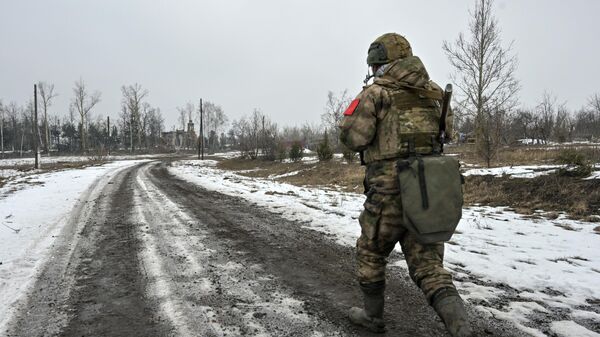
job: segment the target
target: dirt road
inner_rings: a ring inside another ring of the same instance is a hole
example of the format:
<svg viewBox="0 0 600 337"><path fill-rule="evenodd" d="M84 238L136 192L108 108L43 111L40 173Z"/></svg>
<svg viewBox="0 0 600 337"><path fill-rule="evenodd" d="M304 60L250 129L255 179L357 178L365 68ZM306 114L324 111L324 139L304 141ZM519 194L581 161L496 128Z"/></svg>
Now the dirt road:
<svg viewBox="0 0 600 337"><path fill-rule="evenodd" d="M7 336L313 336L373 336L347 323L346 312L350 306L360 304L360 295L353 276L354 264L353 249L339 245L326 237L240 199L205 190L170 176L166 169L167 162L154 161L130 167L109 178L101 179L86 193L58 241L52 258L43 269L30 294L6 332ZM447 336L440 321L426 304L421 294L400 268L390 270L385 314L388 322L388 332L382 336ZM478 336L521 336L518 332L500 322L473 316Z"/></svg>

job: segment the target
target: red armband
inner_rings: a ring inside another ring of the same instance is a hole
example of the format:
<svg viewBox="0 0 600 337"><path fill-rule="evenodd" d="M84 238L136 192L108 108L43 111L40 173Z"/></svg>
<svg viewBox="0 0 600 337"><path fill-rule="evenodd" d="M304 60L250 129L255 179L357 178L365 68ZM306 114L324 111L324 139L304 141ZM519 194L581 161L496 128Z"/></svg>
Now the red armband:
<svg viewBox="0 0 600 337"><path fill-rule="evenodd" d="M345 116L351 116L354 112L359 104L360 100L358 99L354 99L347 108L344 113Z"/></svg>

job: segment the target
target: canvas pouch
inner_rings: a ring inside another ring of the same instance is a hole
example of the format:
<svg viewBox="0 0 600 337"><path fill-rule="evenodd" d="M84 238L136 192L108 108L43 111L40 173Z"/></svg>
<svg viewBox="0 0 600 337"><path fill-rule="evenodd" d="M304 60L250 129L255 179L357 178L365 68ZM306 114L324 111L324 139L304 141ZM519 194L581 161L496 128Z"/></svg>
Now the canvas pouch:
<svg viewBox="0 0 600 337"><path fill-rule="evenodd" d="M416 155L408 158L399 160L396 165L400 187L403 211L404 226L416 235L418 241L425 244L446 241L450 240L462 216L463 194L462 190L463 178L460 173L460 163L455 157L437 155L425 156Z"/></svg>

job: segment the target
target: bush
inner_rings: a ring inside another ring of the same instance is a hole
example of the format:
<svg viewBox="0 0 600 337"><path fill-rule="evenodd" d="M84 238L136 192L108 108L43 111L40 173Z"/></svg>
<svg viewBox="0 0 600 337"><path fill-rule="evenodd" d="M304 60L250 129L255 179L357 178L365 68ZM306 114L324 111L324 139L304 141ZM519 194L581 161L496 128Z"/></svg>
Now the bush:
<svg viewBox="0 0 600 337"><path fill-rule="evenodd" d="M264 143L263 148L263 152L262 157L264 160L271 161L275 161L277 158L278 151L278 147L280 143L280 141L274 137L266 137L263 142Z"/></svg>
<svg viewBox="0 0 600 337"><path fill-rule="evenodd" d="M343 152L343 156L344 160L348 163L353 163L357 158L357 152L351 150L345 147L344 146Z"/></svg>
<svg viewBox="0 0 600 337"><path fill-rule="evenodd" d="M276 161L277 160L280 162L284 161L287 157L288 151L286 145L281 141L279 141L277 145L276 157Z"/></svg>
<svg viewBox="0 0 600 337"><path fill-rule="evenodd" d="M318 146L317 150L317 154L319 161L328 161L332 159L333 157L333 152L329 144L328 136L327 131L325 131L323 139L321 142Z"/></svg>
<svg viewBox="0 0 600 337"><path fill-rule="evenodd" d="M593 167L591 162L584 153L573 149L561 150L556 159L556 162L566 166L557 170L557 174L561 176L582 177L588 176L593 172Z"/></svg>
<svg viewBox="0 0 600 337"><path fill-rule="evenodd" d="M303 156L303 148L300 142L299 141L295 141L292 145L289 151L289 157L293 162L297 162L301 160Z"/></svg>

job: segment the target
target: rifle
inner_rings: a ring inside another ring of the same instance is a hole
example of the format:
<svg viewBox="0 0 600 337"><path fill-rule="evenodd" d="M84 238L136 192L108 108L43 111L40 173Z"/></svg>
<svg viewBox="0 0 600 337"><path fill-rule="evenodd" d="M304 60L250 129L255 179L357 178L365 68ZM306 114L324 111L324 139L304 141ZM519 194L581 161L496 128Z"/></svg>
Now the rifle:
<svg viewBox="0 0 600 337"><path fill-rule="evenodd" d="M450 107L450 103L453 89L452 84L447 84L444 91L442 99L442 105L441 118L439 124L439 128L438 139L440 143L441 148L441 152L443 152L443 146L446 140L446 120L448 112Z"/></svg>

